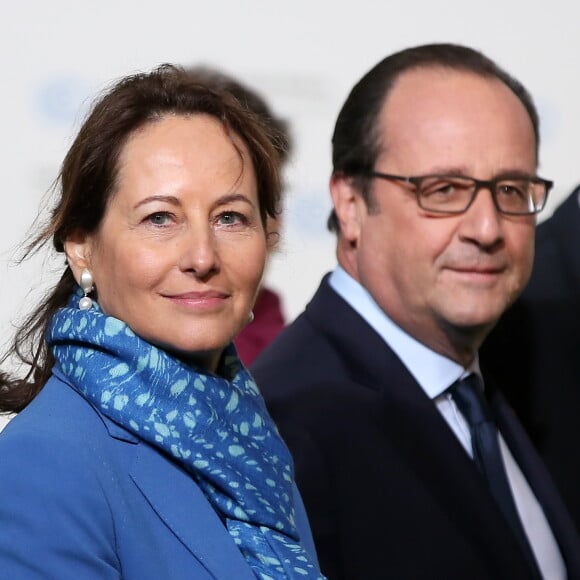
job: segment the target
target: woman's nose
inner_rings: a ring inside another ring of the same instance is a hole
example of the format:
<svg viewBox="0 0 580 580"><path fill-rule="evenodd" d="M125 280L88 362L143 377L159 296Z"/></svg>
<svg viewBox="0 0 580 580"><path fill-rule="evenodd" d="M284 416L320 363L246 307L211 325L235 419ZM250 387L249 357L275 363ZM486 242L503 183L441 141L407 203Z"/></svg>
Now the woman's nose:
<svg viewBox="0 0 580 580"><path fill-rule="evenodd" d="M219 268L219 260L217 248L212 230L209 226L203 227L189 227L188 230L180 241L180 249L179 266L182 271L192 273L199 278L204 278Z"/></svg>

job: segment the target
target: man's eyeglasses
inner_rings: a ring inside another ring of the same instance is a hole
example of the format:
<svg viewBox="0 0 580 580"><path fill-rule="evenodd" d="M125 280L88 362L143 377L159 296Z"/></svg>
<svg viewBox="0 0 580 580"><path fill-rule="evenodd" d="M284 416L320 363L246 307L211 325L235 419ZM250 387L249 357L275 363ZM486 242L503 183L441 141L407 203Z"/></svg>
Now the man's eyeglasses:
<svg viewBox="0 0 580 580"><path fill-rule="evenodd" d="M418 205L424 210L435 213L450 214L461 214L468 210L480 190L484 188L490 190L496 208L500 213L508 215L531 215L539 213L544 207L550 190L553 186L553 182L536 176L503 177L490 180L478 180L470 177L450 175L430 175L407 177L373 171L366 174L367 177L406 182L414 186Z"/></svg>

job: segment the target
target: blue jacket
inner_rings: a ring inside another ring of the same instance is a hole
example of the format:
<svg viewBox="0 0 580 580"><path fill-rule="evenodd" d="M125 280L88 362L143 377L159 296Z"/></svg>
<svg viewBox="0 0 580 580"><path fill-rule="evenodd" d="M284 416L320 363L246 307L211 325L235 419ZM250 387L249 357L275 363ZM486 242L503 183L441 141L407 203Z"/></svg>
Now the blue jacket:
<svg viewBox="0 0 580 580"><path fill-rule="evenodd" d="M190 475L158 450L151 447L102 415L60 377L53 376L32 403L9 423L0 435L0 577L12 580L52 579L57 580L119 580L183 580L200 579L255 580L255 576L209 503ZM312 540L302 503L296 490L297 525L305 548L314 554Z"/></svg>

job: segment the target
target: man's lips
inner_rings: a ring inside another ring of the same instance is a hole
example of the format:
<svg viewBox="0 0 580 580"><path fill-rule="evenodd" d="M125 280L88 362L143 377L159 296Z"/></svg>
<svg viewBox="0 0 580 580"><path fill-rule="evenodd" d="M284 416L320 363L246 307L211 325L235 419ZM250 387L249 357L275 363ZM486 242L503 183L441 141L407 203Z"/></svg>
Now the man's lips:
<svg viewBox="0 0 580 580"><path fill-rule="evenodd" d="M506 267L500 266L452 266L445 269L453 276L468 283L483 284L488 284L496 281L506 272Z"/></svg>
<svg viewBox="0 0 580 580"><path fill-rule="evenodd" d="M469 267L462 266L458 267L451 266L446 268L455 272L470 274L492 274L490 275L502 273L506 268L502 266L484 267L479 266Z"/></svg>

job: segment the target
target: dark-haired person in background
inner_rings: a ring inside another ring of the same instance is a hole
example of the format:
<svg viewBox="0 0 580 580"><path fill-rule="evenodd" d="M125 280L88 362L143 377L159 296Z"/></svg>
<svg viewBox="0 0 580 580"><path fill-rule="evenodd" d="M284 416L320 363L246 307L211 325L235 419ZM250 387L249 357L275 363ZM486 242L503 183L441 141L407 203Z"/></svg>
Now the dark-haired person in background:
<svg viewBox="0 0 580 580"><path fill-rule="evenodd" d="M10 351L29 367L28 381L1 376L0 412L20 412L0 434L0 577L12 580L148 580L321 578L306 517L293 480L292 459L268 414L256 384L238 358L231 341L248 322L266 260L269 239L267 218L277 216L280 193L278 153L269 130L232 97L193 82L183 70L168 66L122 79L95 105L66 156L61 170L59 196L48 225L38 235L33 248L49 241L66 259L60 281L21 327Z"/></svg>
<svg viewBox="0 0 580 580"><path fill-rule="evenodd" d="M291 154L292 142L287 122L275 114L262 96L248 86L230 75L211 67L199 65L187 68L186 71L194 82L200 82L211 89L229 92L246 108L257 116L270 130L274 137L274 143L279 153L280 171L281 173ZM272 342L285 326L285 320L280 297L275 291L262 284L259 290L253 309L253 320L242 329L235 339L235 344L240 358L248 367L262 351L266 347ZM278 235L281 217L269 218L269 235Z"/></svg>
<svg viewBox="0 0 580 580"><path fill-rule="evenodd" d="M519 299L505 314L483 344L481 355L482 362L500 381L507 396L549 469L579 530L580 528L580 454L577 449L580 438L580 422L577 417L580 407L580 188L576 188L548 219L537 227L534 264L530 281Z"/></svg>
<svg viewBox="0 0 580 580"><path fill-rule="evenodd" d="M532 265L536 213L543 209L551 183L537 175L539 136L537 113L526 88L482 54L466 47L445 44L415 47L387 57L362 78L352 90L338 116L333 137L333 171L330 186L334 207L331 223L337 234L338 267L325 279L304 313L279 336L252 367L270 410L294 456L297 480L307 507L323 571L330 579L396 579L499 580L580 578L580 540L553 484L528 438L489 375L479 369L478 350L489 331L527 283Z"/></svg>

